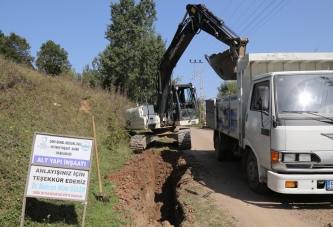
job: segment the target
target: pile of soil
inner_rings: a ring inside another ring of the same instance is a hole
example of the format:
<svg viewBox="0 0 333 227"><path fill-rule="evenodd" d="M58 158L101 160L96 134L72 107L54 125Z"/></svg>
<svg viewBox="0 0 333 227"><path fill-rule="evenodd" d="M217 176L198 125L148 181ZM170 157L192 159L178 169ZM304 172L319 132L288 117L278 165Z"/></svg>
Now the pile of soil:
<svg viewBox="0 0 333 227"><path fill-rule="evenodd" d="M182 226L182 222L187 218L184 210L184 206L179 203L177 199L177 189L187 182L192 179L191 172L189 166L184 159L181 158L180 152L176 151L166 150L149 149L133 157L125 163L125 167L120 171L104 178L116 182L116 194L119 199L116 209L119 209L125 212L126 216L125 218L131 222L130 226L155 226L159 227L176 226Z"/></svg>

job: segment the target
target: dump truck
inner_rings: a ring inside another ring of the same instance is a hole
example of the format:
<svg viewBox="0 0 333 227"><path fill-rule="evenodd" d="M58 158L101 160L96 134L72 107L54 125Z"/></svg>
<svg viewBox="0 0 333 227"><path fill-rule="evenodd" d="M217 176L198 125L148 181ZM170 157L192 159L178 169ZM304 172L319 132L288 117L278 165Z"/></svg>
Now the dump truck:
<svg viewBox="0 0 333 227"><path fill-rule="evenodd" d="M278 193L293 194L333 194L333 57L333 53L249 53L237 61L237 94L206 100L206 125L214 130L213 137L216 159L220 161L227 161L236 156L241 157L241 168L243 175L247 178L250 188L257 193L265 193L270 189ZM220 68L222 64L219 55L207 56L207 60L218 75L225 80Z"/></svg>

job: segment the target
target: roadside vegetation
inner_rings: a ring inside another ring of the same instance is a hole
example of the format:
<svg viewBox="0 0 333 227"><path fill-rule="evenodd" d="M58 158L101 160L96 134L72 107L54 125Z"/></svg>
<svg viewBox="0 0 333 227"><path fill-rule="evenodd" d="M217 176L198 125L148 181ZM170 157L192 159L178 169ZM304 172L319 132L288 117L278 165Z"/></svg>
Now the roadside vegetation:
<svg viewBox="0 0 333 227"><path fill-rule="evenodd" d="M84 87L74 79L70 79L68 75L61 75L57 77L46 76L26 66L21 66L7 60L0 55L0 163L0 183L1 187L0 200L0 226L19 226L26 179L30 158L31 148L35 132L41 132L74 136L93 137L92 116L95 120L99 157L103 189L103 194L110 196L110 202L106 203L96 200L94 194L99 195L98 179L95 154L93 160L86 220L86 226L121 226L126 223L119 212L112 209L117 201L113 191L112 182L104 180L103 176L109 174L114 170L122 168L123 164L132 155L127 146L126 135L123 131L125 122L124 117L125 110L133 105L127 98L119 94L96 88ZM27 199L25 226L81 226L84 205L80 202L40 199Z"/></svg>
<svg viewBox="0 0 333 227"><path fill-rule="evenodd" d="M220 98L224 96L233 95L231 94L236 94L237 90L237 85L236 81L223 81L217 89L218 89L218 95L217 93L218 98Z"/></svg>
<svg viewBox="0 0 333 227"><path fill-rule="evenodd" d="M8 227L19 226L21 217L22 205L33 140L35 132L84 137L93 137L92 116L95 120L100 167L104 195L110 197L109 202L105 203L98 200L99 190L95 153L93 157L87 210L85 226L124 226L128 224L122 213L114 208L118 201L115 195L115 185L103 177L123 168L124 164L133 155L128 146L128 132L124 130L125 123L124 114L127 108L134 107L136 103L146 103L156 95L156 68L165 50L165 43L160 35L155 32L154 23L157 19L154 0L143 0L137 3L133 0L120 0L119 3L110 3L111 18L104 35L110 42L106 49L93 59L91 66L87 64L81 73L77 73L70 65L67 51L50 39L42 44L36 57L31 55L28 40L12 32L8 36L0 30L0 181L1 188L0 199L0 226ZM26 206L25 226L81 226L84 206L82 202L28 198ZM200 107L200 127L204 125L204 112Z"/></svg>

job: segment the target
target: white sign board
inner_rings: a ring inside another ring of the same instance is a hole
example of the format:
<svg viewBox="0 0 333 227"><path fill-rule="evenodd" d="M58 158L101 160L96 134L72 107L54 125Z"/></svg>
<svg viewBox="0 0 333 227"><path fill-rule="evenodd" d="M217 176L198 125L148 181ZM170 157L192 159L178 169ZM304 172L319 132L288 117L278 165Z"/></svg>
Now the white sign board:
<svg viewBox="0 0 333 227"><path fill-rule="evenodd" d="M34 165L43 165L64 167L79 168L87 169L90 168L90 160L92 145L92 140L87 139L75 138L71 138L58 136L37 134L35 138L35 143L34 143L32 163Z"/></svg>
<svg viewBox="0 0 333 227"><path fill-rule="evenodd" d="M20 227L24 227L24 221L26 202L26 197L35 197L55 199L64 200L81 201L85 202L82 226L84 226L84 222L86 210L86 204L89 186L91 165L91 160L93 144L93 138L73 137L58 135L53 135L45 133L35 133L34 142L32 146L31 157L27 178L22 208L21 221Z"/></svg>
<svg viewBox="0 0 333 227"><path fill-rule="evenodd" d="M85 201L88 184L88 178L89 174L88 171L82 170L75 170L71 169L57 168L41 166L31 166L30 173L27 184L27 188L26 197L38 197L58 199L72 200Z"/></svg>

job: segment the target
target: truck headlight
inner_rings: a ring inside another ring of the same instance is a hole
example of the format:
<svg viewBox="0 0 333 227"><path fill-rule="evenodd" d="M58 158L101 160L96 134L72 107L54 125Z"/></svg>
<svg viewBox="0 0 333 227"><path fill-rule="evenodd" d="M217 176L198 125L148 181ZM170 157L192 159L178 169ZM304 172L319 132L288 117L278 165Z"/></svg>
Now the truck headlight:
<svg viewBox="0 0 333 227"><path fill-rule="evenodd" d="M310 162L311 160L311 154L299 154L299 161L306 161Z"/></svg>
<svg viewBox="0 0 333 227"><path fill-rule="evenodd" d="M304 153L283 153L282 156L283 156L282 158L283 162L288 163L293 163L298 164L298 162L315 162L319 163L320 162L320 158L316 154Z"/></svg>
<svg viewBox="0 0 333 227"><path fill-rule="evenodd" d="M286 162L295 162L296 160L296 154L287 153L285 154L284 155L283 161Z"/></svg>

